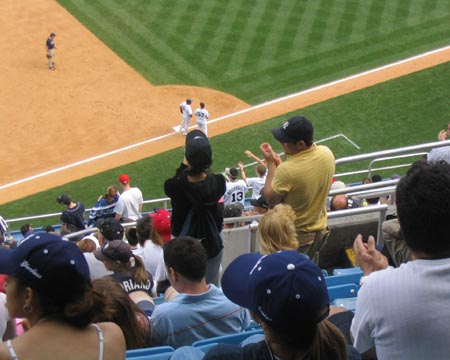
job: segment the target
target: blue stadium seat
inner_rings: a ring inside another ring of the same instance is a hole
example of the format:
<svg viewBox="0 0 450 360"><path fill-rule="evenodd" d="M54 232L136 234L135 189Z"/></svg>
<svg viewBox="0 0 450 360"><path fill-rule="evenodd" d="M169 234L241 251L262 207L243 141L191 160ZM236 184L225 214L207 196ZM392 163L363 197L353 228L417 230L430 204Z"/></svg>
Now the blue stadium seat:
<svg viewBox="0 0 450 360"><path fill-rule="evenodd" d="M197 341L192 344L194 347L198 347L206 345L213 343L222 343L233 344L238 345L247 338L255 334L263 334L263 330L261 329L256 329L258 330L247 331L234 334L225 335L207 339Z"/></svg>
<svg viewBox="0 0 450 360"><path fill-rule="evenodd" d="M354 312L355 310L356 305L356 301L357 297L353 297L351 298L337 298L332 301L332 305L339 307L341 307Z"/></svg>
<svg viewBox="0 0 450 360"><path fill-rule="evenodd" d="M349 268L335 268L333 271L333 276L335 275L339 275L356 274L361 274L362 277L363 273L360 267L351 267Z"/></svg>
<svg viewBox="0 0 450 360"><path fill-rule="evenodd" d="M340 285L351 284L355 284L359 286L360 280L363 275L362 271L359 273L348 274L338 275L334 275L326 277L325 278L326 283L327 287Z"/></svg>
<svg viewBox="0 0 450 360"><path fill-rule="evenodd" d="M213 343L204 344L206 345L194 346L203 352L205 353L211 348L219 344L216 342L211 342Z"/></svg>
<svg viewBox="0 0 450 360"><path fill-rule="evenodd" d="M159 354L147 355L129 358L128 357L125 359L140 360L168 360L172 356L173 352L169 352L165 353L161 353Z"/></svg>
<svg viewBox="0 0 450 360"><path fill-rule="evenodd" d="M345 298L356 297L359 287L355 284L343 284L345 285L340 285L327 287L330 301L331 303L334 299L341 298Z"/></svg>
<svg viewBox="0 0 450 360"><path fill-rule="evenodd" d="M168 359L171 354L174 350L174 348L170 346L159 346L157 347L152 347L140 349L128 350L126 353L126 359L140 360L149 359L150 359L149 355L150 356L155 355L163 355L167 354L167 357L156 358L150 358L152 359Z"/></svg>

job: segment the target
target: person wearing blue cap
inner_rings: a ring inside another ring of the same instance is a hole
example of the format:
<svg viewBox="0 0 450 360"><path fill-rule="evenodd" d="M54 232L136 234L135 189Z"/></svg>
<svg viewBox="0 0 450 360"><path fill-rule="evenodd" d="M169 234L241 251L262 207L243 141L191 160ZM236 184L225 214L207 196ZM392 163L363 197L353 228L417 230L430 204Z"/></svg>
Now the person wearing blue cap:
<svg viewBox="0 0 450 360"><path fill-rule="evenodd" d="M234 303L250 310L252 316L260 325L264 332L264 337L261 341L250 343L244 346L225 344L220 344L212 348L203 356L190 348L179 348L171 359L178 360L183 354L185 359L203 358L203 360L219 359L234 360L242 359L251 360L297 359L310 360L332 360L361 359L354 348L347 346L345 338L338 328L327 319L330 310L328 293L321 269L304 255L295 250L287 250L264 255L257 253L242 254L229 264L222 277L222 289L226 297Z"/></svg>
<svg viewBox="0 0 450 360"><path fill-rule="evenodd" d="M25 238L15 250L0 249L0 273L9 274L6 285L7 305L10 317L26 318L31 326L30 330L10 341L0 344L0 359L46 359L63 358L67 360L84 359L125 359L125 341L122 331L116 324L108 322L96 324L91 324L95 314L102 312L105 304L105 297L92 289L89 272L89 268L82 253L76 245L63 239L59 236L46 233L37 233Z"/></svg>
<svg viewBox="0 0 450 360"><path fill-rule="evenodd" d="M336 327L326 319L329 313L329 299L325 281L321 269L304 255L295 250L277 252L264 256L258 253L243 254L234 260L225 271L222 280L222 288L226 296L233 302L250 310L254 318L263 328L265 335L265 340L258 343L250 344L244 347L237 347L225 345L219 345L208 353L204 359L217 358L230 359L238 353L246 359L296 358L309 359L331 359L335 360L347 358L347 347L344 337Z"/></svg>
<svg viewBox="0 0 450 360"><path fill-rule="evenodd" d="M55 70L55 65L54 61L55 51L56 48L54 40L56 36L56 34L52 32L46 42L46 56L48 61L48 65L50 70Z"/></svg>

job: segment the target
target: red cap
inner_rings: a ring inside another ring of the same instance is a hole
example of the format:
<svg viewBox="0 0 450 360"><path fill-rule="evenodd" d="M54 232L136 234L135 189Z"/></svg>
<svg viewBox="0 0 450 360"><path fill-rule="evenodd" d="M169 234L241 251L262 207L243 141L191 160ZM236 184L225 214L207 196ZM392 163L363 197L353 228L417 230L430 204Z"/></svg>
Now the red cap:
<svg viewBox="0 0 450 360"><path fill-rule="evenodd" d="M155 213L150 213L148 216L152 218L152 222L154 229L158 232L165 242L167 242L172 239L171 238L171 213L168 211L164 209L160 209Z"/></svg>
<svg viewBox="0 0 450 360"><path fill-rule="evenodd" d="M122 184L128 184L130 181L130 179L128 175L126 174L121 174L119 178L119 182Z"/></svg>

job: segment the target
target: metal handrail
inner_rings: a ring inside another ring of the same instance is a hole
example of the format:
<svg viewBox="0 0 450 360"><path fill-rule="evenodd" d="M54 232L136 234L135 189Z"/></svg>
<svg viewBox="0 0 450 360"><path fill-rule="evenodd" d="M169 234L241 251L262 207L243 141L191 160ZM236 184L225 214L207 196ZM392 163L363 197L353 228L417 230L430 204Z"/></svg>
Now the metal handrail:
<svg viewBox="0 0 450 360"><path fill-rule="evenodd" d="M373 152L372 153L362 154L336 159L335 163L338 165L354 162L379 158L382 158L390 156L402 156L411 152L416 151L437 148L446 146L450 146L450 140L439 141L393 149ZM347 189L331 191L330 196L338 194L351 193L355 191L364 190L381 187L385 187L386 185L390 185L388 180L383 182L374 184L382 184L380 185L369 184L360 186L369 186L367 189L360 189L359 186L351 187ZM5 220L8 224L23 221L53 217L61 215L58 213L52 213L50 214L46 214L23 217ZM167 210L170 198L160 198L158 199L145 200L143 204L162 203ZM86 212L91 211L90 207ZM351 174L352 173L347 173L344 175ZM340 176L344 174L336 174ZM355 174L359 172L354 172Z"/></svg>
<svg viewBox="0 0 450 360"><path fill-rule="evenodd" d="M379 171L380 169L374 169L372 168L374 163L384 161L389 161L393 160L406 158L410 157L421 156L428 154L427 152L421 152L419 153L406 154L400 155L392 156L373 159L369 164L368 169L368 177L371 178L371 175L373 170L377 170ZM394 165L385 167L381 169L381 170L387 170L399 168L403 167L407 167L411 165L411 163L407 163L409 164Z"/></svg>
<svg viewBox="0 0 450 360"><path fill-rule="evenodd" d="M346 157L341 158L336 160L336 165L339 165L353 162L373 159L381 157L396 155L400 155L409 153L412 151L414 151L437 148L439 147L450 146L450 139L445 141L439 141L417 145L410 146L399 148L374 152L370 153Z"/></svg>

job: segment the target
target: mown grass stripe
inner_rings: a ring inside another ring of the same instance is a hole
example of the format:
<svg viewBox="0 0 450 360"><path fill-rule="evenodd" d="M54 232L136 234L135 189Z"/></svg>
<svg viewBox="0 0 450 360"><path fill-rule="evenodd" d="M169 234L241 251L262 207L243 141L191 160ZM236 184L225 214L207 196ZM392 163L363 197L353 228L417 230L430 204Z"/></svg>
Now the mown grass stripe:
<svg viewBox="0 0 450 360"><path fill-rule="evenodd" d="M147 74L154 73L164 74L164 77L176 81L175 79L184 78L187 83L194 83L196 80L201 81L203 80L202 76L192 64L184 59L185 55L182 53L183 47L179 47L174 50L164 42L161 41L150 32L142 23L134 21L133 14L127 11L117 13L114 23L118 25L122 31L121 33L127 33L127 40L132 44L136 51L135 59L146 59L149 55L156 60L155 62L158 70L147 68ZM106 13L111 11L108 6L102 6L102 11Z"/></svg>
<svg viewBox="0 0 450 360"><path fill-rule="evenodd" d="M274 24L275 18L272 14L277 12L281 5L281 2L275 2L273 3L266 3L264 7L260 7L261 11L258 21L255 22L255 30L251 39L250 40L251 45L246 54L243 64L242 68L254 68L258 69L261 62L262 61L261 56L267 43L270 47L272 45L268 43L268 35L271 31Z"/></svg>
<svg viewBox="0 0 450 360"><path fill-rule="evenodd" d="M332 9L335 4L335 0L319 0L319 8L315 16L313 24L309 33L306 45L310 49L323 49L324 43L323 45L326 30L329 23L331 23L335 20L332 16Z"/></svg>
<svg viewBox="0 0 450 360"><path fill-rule="evenodd" d="M342 10L342 15L339 19L338 26L335 32L334 37L335 42L341 44L349 41L352 34L352 30L356 21L357 12L355 8L355 3L351 0L346 0L344 6Z"/></svg>
<svg viewBox="0 0 450 360"><path fill-rule="evenodd" d="M351 63L345 59L332 64L328 63L322 64L301 73L296 76L288 76L288 74L284 77L278 76L284 85L284 89L277 89L267 94L269 97L274 98L287 93L291 93L294 89L298 89L300 85L305 88L309 88L318 84L327 82L333 79L335 74L339 74L340 78L366 69L359 65L355 65L364 63L369 64L376 58L383 59L382 63L387 63L394 60L387 49L381 48L376 48L371 51L361 52L357 56L353 57ZM404 43L402 48L406 49L423 44L428 38L428 34L424 34L422 38L413 40L412 42ZM241 89L243 91L242 96L250 96L251 88ZM256 104L263 99L257 97L253 99ZM267 83L258 83L257 86L262 87L267 86ZM264 81L268 81L268 79L261 79L260 82ZM393 49L397 49L396 45L393 45ZM373 66L379 65L376 62ZM445 35L444 31L440 34Z"/></svg>
<svg viewBox="0 0 450 360"><path fill-rule="evenodd" d="M212 45L223 42L221 37L219 37L223 32L218 30L221 29L221 24L226 22L224 17L216 15L221 13L223 8L223 3L216 1L209 1L204 3L200 13L202 17L198 18L193 28L193 32L195 32L196 36L189 40L192 42L194 50L201 49L201 53L200 60L207 59L206 63L210 66L210 54Z"/></svg>
<svg viewBox="0 0 450 360"><path fill-rule="evenodd" d="M410 17L411 0L404 0L401 2L397 2L397 7L394 13L394 18L393 22L396 24L401 24L403 25L408 23L409 15Z"/></svg>
<svg viewBox="0 0 450 360"><path fill-rule="evenodd" d="M296 33L303 23L305 11L304 11L306 6L305 2L299 1L291 2L291 6L285 3L285 10L287 13L287 19L285 20L281 30L276 49L274 56L274 58L277 58L289 56L294 52L295 46L294 41L295 37L294 34Z"/></svg>
<svg viewBox="0 0 450 360"><path fill-rule="evenodd" d="M386 51L387 53L396 48L400 45L404 44L403 37L411 32L411 27L404 27L389 34L375 35L358 43L346 44L340 46L334 49L323 51L319 54L308 54L301 58L290 61L286 61L271 68L253 72L244 77L239 78L240 81L244 80L245 83L250 83L250 77L262 78L262 72L275 73L279 76L285 72L290 78L293 74L289 70L293 68L301 69L310 66L320 66L329 61L335 62L335 60L344 59L344 61L351 65L350 59L357 54L365 52L371 48L387 46ZM418 25L414 31L418 34L429 34L429 41L433 40L433 29L437 29L438 32L442 26L444 32L450 17L445 17L438 20L435 19ZM398 39L398 42L393 42L392 38ZM229 79L228 84L236 79ZM394 57L397 51L392 51Z"/></svg>
<svg viewBox="0 0 450 360"><path fill-rule="evenodd" d="M357 72L368 69L358 64L365 63L374 66L381 65L373 59L377 58L382 59L381 63L386 63L395 60L388 50L383 48L376 48L371 51L360 52L350 60L343 58L338 62L334 63L318 63L316 66L297 74L282 74L278 73L278 79L283 84L283 88L278 88L264 94L270 98L277 97L287 93L290 93L300 88L309 88L318 84L330 81L334 78L335 74L339 74L339 78ZM257 78L248 80L248 82L261 88L267 87L270 83L271 78ZM421 38L404 44L402 48L408 49L412 46L418 46L428 39L428 35L426 34ZM252 91L252 87L240 87L240 91L239 96L251 96ZM263 101L263 97L253 96L252 100L256 103ZM393 49L396 49L396 45L393 45ZM445 31L440 33L444 35Z"/></svg>
<svg viewBox="0 0 450 360"><path fill-rule="evenodd" d="M140 46L133 46L134 39L127 37L127 33L122 30L126 29L126 25L119 31L116 30L118 29L110 27L112 14L102 8L100 3L88 2L81 0L75 3L71 3L72 9L77 12L84 21L88 28L97 33L97 36L108 44L111 49L118 53L122 54L123 58L142 72L145 73L152 71L151 64L151 59L145 57L138 53L142 50Z"/></svg>
<svg viewBox="0 0 450 360"><path fill-rule="evenodd" d="M229 11L229 28L223 32L225 36L222 42L216 41L215 45L217 48L217 57L214 58L214 67L215 71L214 75L218 77L218 82L225 78L232 76L238 76L240 68L242 68L243 54L247 53L247 49L242 49L242 41L246 39L246 36L244 36L253 22L250 20L251 14L251 8L256 4L255 0L243 0L234 8L234 12Z"/></svg>
<svg viewBox="0 0 450 360"><path fill-rule="evenodd" d="M371 0L367 0L363 2L358 0L358 5L355 10L355 16L356 20L353 25L351 29L351 33L348 34L350 43L363 41L365 38L365 33L369 16L370 16L370 10Z"/></svg>
<svg viewBox="0 0 450 360"><path fill-rule="evenodd" d="M330 10L329 18L326 24L322 38L321 50L325 50L330 49L335 47L337 43L336 40L336 35L338 31L339 26L344 22L349 22L348 15L345 11L345 6L343 6L342 1L344 1L346 5L347 1L345 0L338 0L334 2L333 6Z"/></svg>
<svg viewBox="0 0 450 360"><path fill-rule="evenodd" d="M366 37L370 37L375 34L379 34L383 32L383 27L382 29L380 25L383 19L383 12L386 5L386 0L372 0L371 3L368 14L368 17L365 26L365 33L364 31Z"/></svg>

